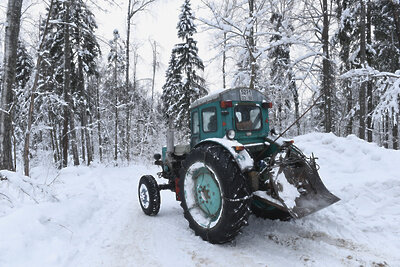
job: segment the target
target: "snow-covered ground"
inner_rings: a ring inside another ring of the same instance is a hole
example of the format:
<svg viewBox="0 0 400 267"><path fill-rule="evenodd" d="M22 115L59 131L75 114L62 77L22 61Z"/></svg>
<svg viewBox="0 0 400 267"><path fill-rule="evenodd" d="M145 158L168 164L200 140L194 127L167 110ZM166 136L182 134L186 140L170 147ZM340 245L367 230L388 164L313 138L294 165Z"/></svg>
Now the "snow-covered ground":
<svg viewBox="0 0 400 267"><path fill-rule="evenodd" d="M360 140L355 137L339 138L331 134L314 133L295 138L296 144L307 154L314 153L321 167L320 174L325 184L341 201L319 212L295 221L283 222L250 218L249 224L232 244L212 245L195 236L183 216L181 208L171 192L162 192L161 212L153 218L143 214L137 201L137 182L143 174L156 174L158 167L139 165L121 168L106 166L84 167L70 167L58 172L52 169L36 168L32 180L5 172L10 181L0 181L0 266L400 266L400 151L387 150ZM8 193L8 199L1 195Z"/></svg>

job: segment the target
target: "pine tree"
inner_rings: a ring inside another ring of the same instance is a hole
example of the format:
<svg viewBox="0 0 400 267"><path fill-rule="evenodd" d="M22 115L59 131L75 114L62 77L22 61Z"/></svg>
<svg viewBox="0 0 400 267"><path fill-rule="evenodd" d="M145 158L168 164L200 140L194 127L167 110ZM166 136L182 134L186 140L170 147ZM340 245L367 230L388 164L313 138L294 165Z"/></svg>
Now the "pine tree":
<svg viewBox="0 0 400 267"><path fill-rule="evenodd" d="M188 124L189 120L189 107L194 101L207 93L207 91L204 87L205 80L196 72L204 70L204 65L198 54L197 42L192 37L197 31L194 22L194 16L192 12L191 5L189 0L185 0L182 8L177 27L178 31L178 37L184 41L178 44L173 48L168 76L175 76L167 81L163 88L163 92L164 110L168 112L167 116L175 119L175 126L179 131L187 134L189 130ZM178 73L183 76L181 83L176 80L179 77ZM169 93L177 92L173 95L169 95Z"/></svg>

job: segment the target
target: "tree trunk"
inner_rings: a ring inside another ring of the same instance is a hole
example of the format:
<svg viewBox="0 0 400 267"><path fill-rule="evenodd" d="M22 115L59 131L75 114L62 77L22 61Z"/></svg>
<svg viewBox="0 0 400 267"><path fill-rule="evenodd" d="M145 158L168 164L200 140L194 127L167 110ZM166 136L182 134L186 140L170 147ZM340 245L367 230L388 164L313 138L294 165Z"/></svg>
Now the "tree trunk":
<svg viewBox="0 0 400 267"><path fill-rule="evenodd" d="M81 163L79 163L79 158L77 140L77 135L75 125L75 113L72 106L72 101L70 101L71 105L70 106L70 113L69 111L70 117L69 121L70 123L71 145L73 156L74 165L77 166Z"/></svg>
<svg viewBox="0 0 400 267"><path fill-rule="evenodd" d="M294 94L295 111L295 119L297 120L296 124L297 128L297 135L300 135L300 129L301 131L300 125L300 121L298 120L300 115L299 114L299 102L298 93Z"/></svg>
<svg viewBox="0 0 400 267"><path fill-rule="evenodd" d="M389 117L388 112L385 112L384 127L383 126L384 130L384 146L385 148L389 148Z"/></svg>
<svg viewBox="0 0 400 267"><path fill-rule="evenodd" d="M131 14L131 8L132 0L129 0L128 3L127 24L126 50L126 66L125 85L125 89L127 94L126 96L130 101L129 94L129 78L130 56L130 39L131 19L133 14ZM129 102L127 106L126 131L126 158L129 163L130 160L130 129L129 125L130 109L130 104ZM117 147L115 147L115 161L117 158ZM153 82L152 92L153 94L154 86L154 79ZM118 116L118 112L116 108L116 119ZM114 138L116 138L115 143L117 143L117 136ZM117 127L117 123L116 121L116 125Z"/></svg>
<svg viewBox="0 0 400 267"><path fill-rule="evenodd" d="M394 150L398 150L398 131L398 123L397 118L398 118L397 114L394 113L394 109L392 109L392 118L391 120L393 124L392 129L392 146Z"/></svg>
<svg viewBox="0 0 400 267"><path fill-rule="evenodd" d="M91 141L90 134L88 128L88 127L87 106L85 105L84 104L82 113L83 123L83 130L84 136L83 134L82 138L85 138L86 143L87 161L87 162L88 167L93 160L93 157L91 145Z"/></svg>
<svg viewBox="0 0 400 267"><path fill-rule="evenodd" d="M12 152L11 131L12 125L11 108L13 100L13 84L15 80L16 70L16 65L17 47L20 28L20 20L21 16L22 0L9 0L8 3L5 35L4 52L4 77L0 100L0 169L14 170L14 166L12 158Z"/></svg>
<svg viewBox="0 0 400 267"><path fill-rule="evenodd" d="M130 106L129 103L127 107L126 122L126 158L129 163L130 159L130 141L131 137L130 132L131 127L130 126L130 116L131 118L130 110Z"/></svg>
<svg viewBox="0 0 400 267"><path fill-rule="evenodd" d="M54 119L54 114L51 112L48 113L49 118L49 122L51 126L50 133L51 143L53 151L54 162L57 163L59 162L60 158L56 131L56 127Z"/></svg>
<svg viewBox="0 0 400 267"><path fill-rule="evenodd" d="M222 71L223 85L223 89L226 89L226 57L226 52L227 42L226 37L227 39L227 34L228 33L224 32L223 46L222 63Z"/></svg>
<svg viewBox="0 0 400 267"><path fill-rule="evenodd" d="M256 76L256 60L254 56L255 52L254 28L254 24L253 24L250 29L249 35L248 38L248 47L250 59L250 68L251 72L250 76L250 83L249 88L251 89L255 89L255 85L257 77ZM248 0L249 8L249 15L251 21L254 17L254 1L256 0ZM252 21L252 23L256 22Z"/></svg>
<svg viewBox="0 0 400 267"><path fill-rule="evenodd" d="M157 44L154 40L153 47L153 54L152 71L152 87L151 104L151 113L153 110L154 104L154 93L155 79L157 64Z"/></svg>
<svg viewBox="0 0 400 267"><path fill-rule="evenodd" d="M100 118L101 120L100 108L99 91L99 86L96 86L96 96L97 114L97 126L98 134L99 150L99 154L100 162L102 162L103 158L102 138L101 131L101 125Z"/></svg>
<svg viewBox="0 0 400 267"><path fill-rule="evenodd" d="M63 94L65 103L63 109L63 120L62 143L62 153L63 157L62 166L67 168L68 164L68 157L69 137L68 137L70 113L69 109L70 105L70 82L71 60L71 53L70 40L69 25L70 1L66 0L64 3L65 10L64 19L64 77Z"/></svg>
<svg viewBox="0 0 400 267"><path fill-rule="evenodd" d="M347 110L346 110L349 117L346 127L346 136L352 134L353 126L353 117L350 113L352 112L353 100L352 93L352 89L346 80L346 94Z"/></svg>
<svg viewBox="0 0 400 267"><path fill-rule="evenodd" d="M11 129L13 144L13 170L16 171L17 161L17 142L14 129L13 124L12 122L11 127L13 129Z"/></svg>
<svg viewBox="0 0 400 267"><path fill-rule="evenodd" d="M398 36L400 36L400 20L399 15L400 17L400 9L399 11L400 4L395 4L393 15L396 27L395 27L397 35ZM392 148L398 150L399 148L399 144L398 146L399 138L399 134L398 125L400 122L400 116L398 113L396 116L395 125L396 131L397 132L393 131L393 138L396 139L396 148L394 147ZM400 111L400 97L398 97L398 107ZM398 47L400 50L400 37L398 37Z"/></svg>
<svg viewBox="0 0 400 267"><path fill-rule="evenodd" d="M85 162L86 162L85 143L85 137L84 130L85 126L83 120L83 115L81 115L81 141L82 161Z"/></svg>
<svg viewBox="0 0 400 267"><path fill-rule="evenodd" d="M86 161L86 157L85 152L87 153L87 165L90 165L92 158L91 142L89 134L87 127L88 121L87 116L87 112L89 100L87 96L88 92L85 92L85 84L84 86L85 80L83 70L83 64L81 56L78 56L78 90L81 96L81 111L80 109L81 117L80 115L82 128L81 131L82 155L83 161ZM86 149L84 148L86 143Z"/></svg>
<svg viewBox="0 0 400 267"><path fill-rule="evenodd" d="M114 140L114 160L117 161L118 157L118 97L116 93L115 100L115 104L114 102L115 108L115 124L114 129L115 127L114 135L115 133Z"/></svg>
<svg viewBox="0 0 400 267"><path fill-rule="evenodd" d="M365 121L366 107L365 109L366 101L366 95L365 97L367 82L365 81L364 80L361 84L359 94L359 107L360 105L359 114L359 138L361 139L365 139L366 125ZM366 27L365 23L366 15L365 1L361 0L361 9L360 36L360 56L361 68L365 68L366 66Z"/></svg>
<svg viewBox="0 0 400 267"><path fill-rule="evenodd" d="M114 160L117 161L118 157L118 103L118 83L117 78L118 80L117 73L117 62L115 62L114 67L114 91L115 95L114 99L115 115L115 119L114 134L115 132L114 141Z"/></svg>
<svg viewBox="0 0 400 267"><path fill-rule="evenodd" d="M332 79L331 66L329 50L329 22L328 5L327 0L323 0L322 4L323 10L322 9L323 15L323 27L322 31L323 53L323 63L322 61L323 66L322 70L323 74L322 85L324 97L324 114L325 120L324 118L325 132L332 132L332 124L331 103L332 97L331 93Z"/></svg>
<svg viewBox="0 0 400 267"><path fill-rule="evenodd" d="M367 137L367 141L372 143L373 139L373 123L372 119L373 105L373 97L372 93L373 89L372 81L368 79L367 84ZM371 3L369 0L367 3L367 14L366 21L367 19L366 30L366 40L368 44L368 45L372 45L372 40L371 19ZM372 59L369 52L367 57L367 61L369 66L371 65L372 61Z"/></svg>

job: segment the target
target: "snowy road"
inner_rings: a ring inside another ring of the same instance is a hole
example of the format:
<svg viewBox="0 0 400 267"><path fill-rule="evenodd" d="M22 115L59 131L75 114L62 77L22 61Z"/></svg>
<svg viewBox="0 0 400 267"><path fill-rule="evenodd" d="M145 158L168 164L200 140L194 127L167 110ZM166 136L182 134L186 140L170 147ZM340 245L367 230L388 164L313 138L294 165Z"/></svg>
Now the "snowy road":
<svg viewBox="0 0 400 267"><path fill-rule="evenodd" d="M313 152L319 159L321 177L329 189L342 199L339 203L299 220L287 222L264 220L251 217L248 225L232 244L210 245L194 235L183 216L181 208L171 192L162 192L161 212L153 218L143 214L137 201L137 183L142 174L156 174L158 168L151 166L135 166L120 168L98 166L94 168L68 168L62 171L55 184L54 190L59 202L44 201L39 204L24 205L0 218L0 266L234 266L400 266L400 152L386 150L361 141L354 137L340 138L330 134L310 134L296 138L296 144L307 154Z"/></svg>

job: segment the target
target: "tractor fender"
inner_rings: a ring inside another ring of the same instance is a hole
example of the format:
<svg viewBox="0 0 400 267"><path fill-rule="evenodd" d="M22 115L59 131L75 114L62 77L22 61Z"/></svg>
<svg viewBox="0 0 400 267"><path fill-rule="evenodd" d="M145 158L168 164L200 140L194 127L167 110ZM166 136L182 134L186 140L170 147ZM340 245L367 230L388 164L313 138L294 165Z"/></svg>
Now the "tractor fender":
<svg viewBox="0 0 400 267"><path fill-rule="evenodd" d="M207 138L209 139L205 139L198 143L195 147L197 147L202 144L208 143L212 143L217 144L223 147L232 155L242 172L250 171L253 167L254 166L254 162L252 158L245 148L244 149L238 152L235 151L234 147L239 147L244 145L235 140L230 140L226 138Z"/></svg>

